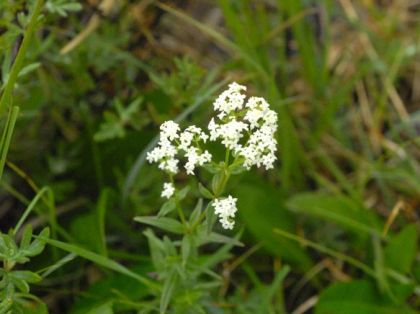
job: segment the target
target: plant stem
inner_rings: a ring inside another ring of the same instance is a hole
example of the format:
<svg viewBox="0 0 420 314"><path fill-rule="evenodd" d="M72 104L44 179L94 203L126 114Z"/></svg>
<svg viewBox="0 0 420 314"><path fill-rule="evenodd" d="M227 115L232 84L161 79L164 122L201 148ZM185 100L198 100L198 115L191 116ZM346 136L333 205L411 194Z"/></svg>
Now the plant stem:
<svg viewBox="0 0 420 314"><path fill-rule="evenodd" d="M302 245L306 245L315 249L321 252L329 255L346 262L360 269L366 273L376 279L376 274L374 270L367 265L349 256L340 253L311 241L301 237L293 234L281 229L276 228L272 230L274 233L302 244Z"/></svg>
<svg viewBox="0 0 420 314"><path fill-rule="evenodd" d="M8 151L11 141L15 124L17 120L19 112L19 107L15 106L13 106L10 110L6 124L4 129L1 141L0 152L0 180L1 180L5 164Z"/></svg>
<svg viewBox="0 0 420 314"><path fill-rule="evenodd" d="M7 81L5 86L4 91L0 99L0 115L2 114L10 102L12 95L13 89L17 79L20 71L22 67L26 52L31 38L36 26L37 20L42 8L43 0L37 0L35 5L34 10L24 34L24 36L20 47L15 60L10 71L9 77Z"/></svg>
<svg viewBox="0 0 420 314"><path fill-rule="evenodd" d="M226 149L225 158L225 165L228 165L229 164L230 150L229 148Z"/></svg>

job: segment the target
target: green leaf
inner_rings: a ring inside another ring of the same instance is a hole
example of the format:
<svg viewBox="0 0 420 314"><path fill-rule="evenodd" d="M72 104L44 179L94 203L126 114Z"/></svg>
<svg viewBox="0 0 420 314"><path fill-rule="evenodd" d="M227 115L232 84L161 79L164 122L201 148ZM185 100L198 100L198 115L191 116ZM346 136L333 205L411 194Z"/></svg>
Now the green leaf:
<svg viewBox="0 0 420 314"><path fill-rule="evenodd" d="M29 246L31 241L32 235L32 225L30 224L28 224L25 228L23 232L22 238L20 244L20 249L27 249Z"/></svg>
<svg viewBox="0 0 420 314"><path fill-rule="evenodd" d="M29 64L23 67L20 71L18 77L22 77L37 69L41 64L38 62L30 64Z"/></svg>
<svg viewBox="0 0 420 314"><path fill-rule="evenodd" d="M100 142L116 138L123 138L125 135L125 131L124 127L121 123L118 118L115 114L109 112L105 112L104 115L105 120L100 126L99 130L95 133L94 138L95 141Z"/></svg>
<svg viewBox="0 0 420 314"><path fill-rule="evenodd" d="M383 314L414 314L415 312L406 306L402 305L395 306L387 299L379 294L373 283L363 280L356 280L346 283L335 283L330 286L321 293L315 309L315 314Z"/></svg>
<svg viewBox="0 0 420 314"><path fill-rule="evenodd" d="M409 224L402 229L399 233L391 238L388 244L385 249L385 255L386 265L391 268L397 271L404 273L409 273L412 267L418 248L418 238L416 226L415 224Z"/></svg>
<svg viewBox="0 0 420 314"><path fill-rule="evenodd" d="M162 314L166 313L166 311L168 307L172 297L174 290L178 283L178 276L177 272L173 270L170 274L165 280L162 291L162 293L160 301L160 313Z"/></svg>
<svg viewBox="0 0 420 314"><path fill-rule="evenodd" d="M76 245L70 244L55 240L43 237L39 237L39 239L44 241L49 244L56 247L68 252L73 253L94 263L105 268L115 271L135 279L146 286L153 289L157 286L150 280L142 276L131 271L122 265L108 258L103 256L87 250Z"/></svg>
<svg viewBox="0 0 420 314"><path fill-rule="evenodd" d="M192 238L190 234L188 234L184 236L181 243L181 247L182 263L184 268L190 255L192 244Z"/></svg>
<svg viewBox="0 0 420 314"><path fill-rule="evenodd" d="M171 212L176 208L176 203L174 199L172 198L163 204L159 211L157 216L160 217L165 216Z"/></svg>
<svg viewBox="0 0 420 314"><path fill-rule="evenodd" d="M206 212L206 220L207 234L210 234L216 221L217 217L215 213L214 209L212 205L213 202L210 202L207 206L205 210Z"/></svg>
<svg viewBox="0 0 420 314"><path fill-rule="evenodd" d="M0 254L4 255L11 258L18 253L18 248L14 241L8 234L4 234L0 233Z"/></svg>
<svg viewBox="0 0 420 314"><path fill-rule="evenodd" d="M221 169L219 172L214 175L211 182L213 194L218 195L222 192L224 186L225 178L226 178L224 169Z"/></svg>
<svg viewBox="0 0 420 314"><path fill-rule="evenodd" d="M178 221L174 219L170 218L164 217L144 216L146 217L135 217L134 220L138 222L142 223L159 228L163 230L178 234L183 234L184 232L184 228L182 224Z"/></svg>
<svg viewBox="0 0 420 314"><path fill-rule="evenodd" d="M209 173L214 174L218 173L220 170L220 166L214 163L207 163L209 164L205 164L204 163L203 168L206 169Z"/></svg>
<svg viewBox="0 0 420 314"><path fill-rule="evenodd" d="M214 195L204 186L200 183L198 184L199 190L202 196L208 199L213 199L214 197Z"/></svg>
<svg viewBox="0 0 420 314"><path fill-rule="evenodd" d="M15 287L19 290L24 293L29 293L30 289L29 285L26 281L19 278L14 277L12 273L9 277L9 278Z"/></svg>
<svg viewBox="0 0 420 314"><path fill-rule="evenodd" d="M231 244L231 245L243 247L244 245L243 243L234 238L228 237L224 235L213 232L209 233L211 234L205 236L203 239L205 242L206 243L214 242L216 243L220 243Z"/></svg>
<svg viewBox="0 0 420 314"><path fill-rule="evenodd" d="M234 163L229 166L229 169L230 173L236 175L244 172L248 170L244 167L243 167L242 163Z"/></svg>
<svg viewBox="0 0 420 314"><path fill-rule="evenodd" d="M186 196L190 190L190 186L188 185L187 185L178 192L177 191L177 195L178 201L183 200Z"/></svg>
<svg viewBox="0 0 420 314"><path fill-rule="evenodd" d="M42 239L45 239L49 237L50 232L48 227L47 227L43 229L39 235L39 238L35 239L25 251L25 255L28 256L34 256L38 255L44 250L45 246L45 241Z"/></svg>
<svg viewBox="0 0 420 314"><path fill-rule="evenodd" d="M203 202L204 201L200 198L197 203L193 211L190 216L189 221L190 225L193 225L198 222L202 212Z"/></svg>
<svg viewBox="0 0 420 314"><path fill-rule="evenodd" d="M10 313L8 312L13 304L13 299L9 297L0 302L0 313Z"/></svg>
<svg viewBox="0 0 420 314"><path fill-rule="evenodd" d="M30 271L14 271L10 274L15 278L17 278L25 281L29 283L36 283L41 281L42 279L42 277L35 273Z"/></svg>
<svg viewBox="0 0 420 314"><path fill-rule="evenodd" d="M86 314L113 314L113 302L110 301L103 304L97 306L89 310Z"/></svg>
<svg viewBox="0 0 420 314"><path fill-rule="evenodd" d="M166 253L165 255L165 250L163 242L155 236L155 235L151 229L147 229L143 234L147 237L148 241L151 259L156 270L161 271L164 269L166 260L165 259Z"/></svg>

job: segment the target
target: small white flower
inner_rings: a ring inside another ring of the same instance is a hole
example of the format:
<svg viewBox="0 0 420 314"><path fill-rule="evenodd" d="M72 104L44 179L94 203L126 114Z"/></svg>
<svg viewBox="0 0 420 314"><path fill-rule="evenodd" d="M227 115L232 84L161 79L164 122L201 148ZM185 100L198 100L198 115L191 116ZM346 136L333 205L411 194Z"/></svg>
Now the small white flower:
<svg viewBox="0 0 420 314"><path fill-rule="evenodd" d="M188 160L186 164L185 163L185 167L187 174L192 175L194 174L194 170L197 166L201 166L211 161L212 156L207 150L203 153L200 154L199 149L198 149L194 147L190 147L186 152L185 156L186 156Z"/></svg>
<svg viewBox="0 0 420 314"><path fill-rule="evenodd" d="M158 163L158 168L173 176L179 172L180 158L185 158L186 162L184 166L188 175L193 175L196 168L212 161L212 155L202 145L208 141L218 141L231 151L235 160L242 161L245 168L249 169L253 166L272 169L276 160L277 142L275 136L277 128L277 113L271 109L266 100L260 97L250 97L245 103L246 95L242 92L246 92L246 87L233 82L217 98L213 104L215 114L207 126L208 134L199 127L192 125L182 131L177 123L173 121L166 121L161 125L159 142L153 150L147 153L146 159L151 163ZM224 228L233 228L233 218L236 211L236 200L230 196L224 200L215 200L215 207ZM173 185L164 185L163 197L170 197L173 192Z"/></svg>
<svg viewBox="0 0 420 314"><path fill-rule="evenodd" d="M160 133L161 138L166 138L172 141L173 140L179 136L178 133L180 129L178 124L175 122L171 120L165 122L160 126L161 134Z"/></svg>
<svg viewBox="0 0 420 314"><path fill-rule="evenodd" d="M156 162L154 163L159 163L159 169L168 172L172 174L176 174L178 172L178 168L177 163L178 165L179 160L175 158L177 152L177 148L166 138L161 136L160 140L157 146L151 151L147 153L146 159L151 163Z"/></svg>
<svg viewBox="0 0 420 314"><path fill-rule="evenodd" d="M232 118L228 123L217 124L213 119L209 122L208 128L210 132L210 140L214 141L220 138L222 143L225 147L230 149L235 150L239 148L239 142L242 138L244 134L243 133L248 130L248 125L245 123L237 120Z"/></svg>
<svg viewBox="0 0 420 314"><path fill-rule="evenodd" d="M193 140L206 142L209 136L203 132L201 128L197 127L193 125L185 129L181 134L179 140L180 138L180 143L178 147L186 152L192 144Z"/></svg>
<svg viewBox="0 0 420 314"><path fill-rule="evenodd" d="M241 91L246 91L246 87L233 82L229 85L228 89L223 92L218 97L213 104L214 110L223 113L228 114L233 111L238 110L243 108L243 103L245 99L246 95L242 94L241 95ZM224 117L224 114L221 115Z"/></svg>
<svg viewBox="0 0 420 314"><path fill-rule="evenodd" d="M277 113L270 109L269 105L265 99L260 97L250 97L244 105L245 95L241 94L246 88L236 83L232 83L216 100L214 104L214 108L216 112L216 117L212 118L208 126L211 141L220 140L222 144L233 152L234 156L241 156L244 160L244 165L248 170L254 165L258 167L264 166L267 169L271 169L276 159L277 143L275 137L275 133L277 129Z"/></svg>
<svg viewBox="0 0 420 314"><path fill-rule="evenodd" d="M175 191L175 189L172 183L164 183L163 188L161 195L161 197L169 199L174 193Z"/></svg>
<svg viewBox="0 0 420 314"><path fill-rule="evenodd" d="M227 198L221 199L215 199L213 203L213 205L215 209L215 214L219 216L219 220L222 225L223 229L233 229L234 225L234 220L237 209L236 205L237 199L229 195Z"/></svg>

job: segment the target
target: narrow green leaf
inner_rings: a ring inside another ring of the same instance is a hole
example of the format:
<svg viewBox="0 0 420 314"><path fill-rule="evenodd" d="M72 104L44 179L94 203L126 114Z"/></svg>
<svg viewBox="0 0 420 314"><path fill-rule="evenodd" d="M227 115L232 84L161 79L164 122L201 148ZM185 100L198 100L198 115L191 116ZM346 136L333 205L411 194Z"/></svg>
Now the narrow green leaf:
<svg viewBox="0 0 420 314"><path fill-rule="evenodd" d="M238 246L243 247L245 245L243 243L234 238L226 237L228 236L223 235L213 232L211 232L207 237L207 242L212 242L230 244L236 246Z"/></svg>
<svg viewBox="0 0 420 314"><path fill-rule="evenodd" d="M166 311L168 307L172 297L174 290L178 283L178 275L176 271L172 271L170 275L166 279L163 286L162 293L160 301L160 313L162 314L166 313Z"/></svg>
<svg viewBox="0 0 420 314"><path fill-rule="evenodd" d="M184 236L181 243L181 247L182 263L184 268L190 255L192 243L191 235L189 234L188 234Z"/></svg>
<svg viewBox="0 0 420 314"><path fill-rule="evenodd" d="M38 238L53 246L54 246L68 252L73 253L98 265L114 271L125 275L135 279L146 286L153 289L157 286L150 280L138 274L133 272L120 264L108 258L103 256L87 250L76 245L70 244L63 242L51 239L44 237L36 237Z"/></svg>
<svg viewBox="0 0 420 314"><path fill-rule="evenodd" d="M17 121L19 111L19 107L15 106L13 106L10 111L6 124L5 128L2 135L0 151L0 180L1 180L4 169L5 164L7 155L11 141L16 121ZM0 109L1 111L1 107L0 105Z"/></svg>
<svg viewBox="0 0 420 314"><path fill-rule="evenodd" d="M31 241L32 235L32 226L33 225L29 224L25 227L20 244L20 249L27 249L29 246Z"/></svg>
<svg viewBox="0 0 420 314"><path fill-rule="evenodd" d="M190 190L190 187L191 186L187 185L178 192L177 193L178 201L183 200L187 195Z"/></svg>
<svg viewBox="0 0 420 314"><path fill-rule="evenodd" d="M184 232L184 228L182 224L178 221L174 219L170 218L164 217L144 216L146 217L135 217L134 220L138 222L142 223L159 228L163 230L178 234L183 234Z"/></svg>
<svg viewBox="0 0 420 314"><path fill-rule="evenodd" d="M208 199L213 199L214 197L214 195L204 186L200 183L198 184L199 190L202 196Z"/></svg>
<svg viewBox="0 0 420 314"><path fill-rule="evenodd" d="M25 251L25 255L28 256L34 256L38 255L44 250L45 246L45 241L44 241L40 238L48 238L49 236L49 228L47 227L42 230L37 239L35 239Z"/></svg>
<svg viewBox="0 0 420 314"><path fill-rule="evenodd" d="M107 207L109 199L109 195L111 190L107 189L105 189L101 192L96 210L98 225L100 241L100 245L98 246L102 255L106 256L108 255L107 250L106 238L105 231L105 223Z"/></svg>
<svg viewBox="0 0 420 314"><path fill-rule="evenodd" d="M163 204L159 211L157 215L158 217L162 217L165 216L171 212L176 209L176 203L174 199L172 198Z"/></svg>
<svg viewBox="0 0 420 314"><path fill-rule="evenodd" d="M36 283L41 281L42 279L42 277L35 273L30 271L14 271L10 274L15 278L17 278L25 281L29 283Z"/></svg>
<svg viewBox="0 0 420 314"><path fill-rule="evenodd" d="M190 221L190 225L193 225L198 222L202 212L203 202L204 201L200 198L197 203L193 211L190 216L189 223Z"/></svg>
<svg viewBox="0 0 420 314"><path fill-rule="evenodd" d="M23 214L22 213L21 217L13 230L13 234L16 235L16 234L28 216L34 209L38 202L44 194L48 193L52 193L50 188L48 187L42 187L44 188L40 189L36 195L30 203Z"/></svg>
<svg viewBox="0 0 420 314"><path fill-rule="evenodd" d="M212 205L212 202L210 202L207 206L205 210L206 212L206 220L207 234L210 234L216 221L217 216L216 215L214 209Z"/></svg>

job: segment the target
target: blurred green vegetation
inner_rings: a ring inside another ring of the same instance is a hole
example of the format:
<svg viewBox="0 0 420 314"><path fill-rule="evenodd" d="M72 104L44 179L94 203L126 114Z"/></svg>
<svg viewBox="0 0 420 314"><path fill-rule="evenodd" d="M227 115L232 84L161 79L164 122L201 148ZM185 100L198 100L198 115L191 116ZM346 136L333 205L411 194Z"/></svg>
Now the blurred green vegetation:
<svg viewBox="0 0 420 314"><path fill-rule="evenodd" d="M157 313L152 295L156 276L148 246L155 236L133 221L134 216L156 215L161 205L162 174L144 161L146 152L154 146L160 123L175 118L181 125L206 123L214 97L232 80L248 86L249 94L264 96L279 115L277 168L268 172L255 171L234 180L232 190L238 197L239 218L234 231L225 233L230 237L239 237L244 247L206 247L202 253L219 279L219 285L206 287L207 295L181 295L171 301L172 313L238 313L346 314L415 313L420 310L420 253L418 248L420 223L420 1L338 0L249 0L189 1L45 0L39 17L30 23L37 1L0 1L1 128L0 167L4 170L0 184L0 228L3 238L14 244L7 233L21 218L28 205L32 211L24 225L38 231L49 225L51 233L46 250L24 266L44 278L30 290L53 313ZM26 305L26 313L45 313L46 308L35 300ZM21 59L18 53L31 26L34 32ZM184 200L194 209L193 197ZM20 62L20 70L13 72L13 66ZM180 183L191 179L180 176ZM199 189L190 192L196 198Z"/></svg>

